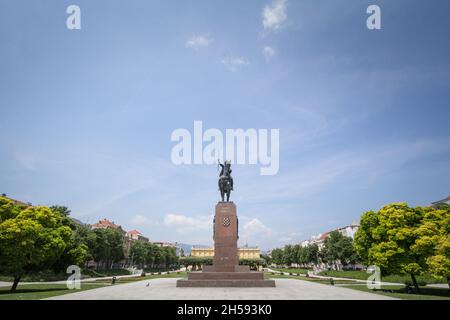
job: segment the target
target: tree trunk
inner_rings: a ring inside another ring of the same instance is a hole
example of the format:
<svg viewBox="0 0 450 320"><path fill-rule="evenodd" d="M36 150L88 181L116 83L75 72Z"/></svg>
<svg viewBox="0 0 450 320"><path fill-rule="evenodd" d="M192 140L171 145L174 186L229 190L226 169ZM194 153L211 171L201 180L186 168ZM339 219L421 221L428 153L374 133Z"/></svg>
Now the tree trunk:
<svg viewBox="0 0 450 320"><path fill-rule="evenodd" d="M447 282L450 289L450 277L447 277Z"/></svg>
<svg viewBox="0 0 450 320"><path fill-rule="evenodd" d="M15 292L20 281L21 277L21 275L16 275L18 276L14 276L14 281L10 291L13 292Z"/></svg>
<svg viewBox="0 0 450 320"><path fill-rule="evenodd" d="M416 293L420 293L419 285L418 284L416 278L414 274L411 274L411 278L416 291Z"/></svg>

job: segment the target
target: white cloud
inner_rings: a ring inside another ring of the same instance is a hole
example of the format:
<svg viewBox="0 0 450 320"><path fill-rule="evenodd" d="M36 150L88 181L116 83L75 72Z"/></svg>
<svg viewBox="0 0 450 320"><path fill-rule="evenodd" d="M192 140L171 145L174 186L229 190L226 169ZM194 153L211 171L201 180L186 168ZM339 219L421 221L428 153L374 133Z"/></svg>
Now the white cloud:
<svg viewBox="0 0 450 320"><path fill-rule="evenodd" d="M233 72L237 71L240 67L247 65L249 63L242 57L228 57L221 60L220 63L224 64L229 70Z"/></svg>
<svg viewBox="0 0 450 320"><path fill-rule="evenodd" d="M212 228L213 220L213 216L200 216L190 217L183 215L171 214L167 214L164 219L164 223L167 227L174 228L177 232L182 233L186 233L195 232L201 230L207 230Z"/></svg>
<svg viewBox="0 0 450 320"><path fill-rule="evenodd" d="M264 29L272 30L276 30L282 27L283 23L287 20L286 10L287 4L287 0L274 0L270 5L266 5L263 10L262 14L263 22Z"/></svg>
<svg viewBox="0 0 450 320"><path fill-rule="evenodd" d="M272 232L272 230L261 222L258 218L253 218L244 224L243 228L243 232L245 236L245 237L266 236L271 236Z"/></svg>
<svg viewBox="0 0 450 320"><path fill-rule="evenodd" d="M132 217L131 222L132 226L143 227L157 224L157 222L153 221L142 215L136 215Z"/></svg>
<svg viewBox="0 0 450 320"><path fill-rule="evenodd" d="M212 41L208 36L200 35L194 35L187 40L185 45L187 48L191 48L197 50L201 48L209 46Z"/></svg>
<svg viewBox="0 0 450 320"><path fill-rule="evenodd" d="M267 62L269 62L271 59L276 53L275 49L269 46L265 46L263 49L263 54Z"/></svg>

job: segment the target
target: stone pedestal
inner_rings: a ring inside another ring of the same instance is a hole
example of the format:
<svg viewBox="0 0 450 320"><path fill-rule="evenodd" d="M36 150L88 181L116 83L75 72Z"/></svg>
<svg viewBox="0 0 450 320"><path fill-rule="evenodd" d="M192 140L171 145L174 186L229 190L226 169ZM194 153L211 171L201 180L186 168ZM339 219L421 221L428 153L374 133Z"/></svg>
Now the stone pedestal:
<svg viewBox="0 0 450 320"><path fill-rule="evenodd" d="M237 241L238 241L238 220L236 212L236 205L232 202L219 202L216 206L215 211L214 224L213 228L214 232L213 236L214 242L214 257L212 266L203 266L202 272L192 272L188 273L188 279L178 280L177 287L275 287L275 280L265 280L263 272L250 271L249 266L240 266L239 261Z"/></svg>

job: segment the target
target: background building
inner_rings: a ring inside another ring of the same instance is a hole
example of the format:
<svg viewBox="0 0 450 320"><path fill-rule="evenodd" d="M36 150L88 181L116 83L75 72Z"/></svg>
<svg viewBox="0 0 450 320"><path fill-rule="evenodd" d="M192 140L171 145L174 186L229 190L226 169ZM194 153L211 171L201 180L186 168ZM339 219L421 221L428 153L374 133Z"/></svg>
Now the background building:
<svg viewBox="0 0 450 320"><path fill-rule="evenodd" d="M149 238L146 237L142 235L142 233L137 230L132 230L127 232L126 232L125 236L127 237L129 241L137 241L146 242L150 242Z"/></svg>
<svg viewBox="0 0 450 320"><path fill-rule="evenodd" d="M240 247L242 248L238 248L238 251L239 259L243 259L254 260L260 259L260 255L261 253L258 247ZM200 248L193 247L191 250L191 256L194 257L213 257L214 255L214 248L212 247Z"/></svg>
<svg viewBox="0 0 450 320"><path fill-rule="evenodd" d="M340 233L344 236L349 237L353 239L359 227L359 223L353 222L352 224L344 227L333 230L318 234L319 235L313 236L312 235L311 239L302 241L300 244L303 248L309 245L317 244L320 250L323 248L325 241L329 236L331 232L336 231Z"/></svg>
<svg viewBox="0 0 450 320"><path fill-rule="evenodd" d="M126 231L122 229L122 227L121 226L116 224L112 221L112 222L105 218L106 219L100 220L98 221L100 222L91 225L92 230L93 229L104 228L109 228L114 229L120 231L124 236L126 233Z"/></svg>

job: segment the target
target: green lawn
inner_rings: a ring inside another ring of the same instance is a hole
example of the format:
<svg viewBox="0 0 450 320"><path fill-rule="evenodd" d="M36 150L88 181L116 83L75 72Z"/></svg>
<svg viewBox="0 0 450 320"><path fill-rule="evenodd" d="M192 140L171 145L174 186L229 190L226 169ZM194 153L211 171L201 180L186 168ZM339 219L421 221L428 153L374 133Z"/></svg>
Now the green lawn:
<svg viewBox="0 0 450 320"><path fill-rule="evenodd" d="M355 279L363 280L367 280L370 274L363 271L353 271L323 271L319 273L319 275L333 277L339 277ZM410 275L391 275L382 277L382 281L387 282L397 283L401 283L410 282L411 280ZM445 283L446 281L443 279L437 279L429 275L424 275L422 276L418 276L416 277L419 284Z"/></svg>
<svg viewBox="0 0 450 320"><path fill-rule="evenodd" d="M405 286L384 286L380 289L371 290L364 285L346 285L342 287L378 294L406 300L450 300L450 289L446 288L438 288L424 287L420 287L420 294L409 294L405 293Z"/></svg>
<svg viewBox="0 0 450 320"><path fill-rule="evenodd" d="M35 273L23 275L21 279L22 282L38 282L42 281L46 282L66 280L68 276L66 273L55 273L50 270L47 270ZM92 269L81 269L82 279L86 278L95 277L103 277L125 275L131 275L130 271L123 269L94 270ZM15 279L11 276L0 275L0 281L11 282Z"/></svg>
<svg viewBox="0 0 450 320"><path fill-rule="evenodd" d="M109 269L103 270L87 269L83 269L82 272L83 278L86 277L105 277L112 276L127 275L131 275L131 272L125 269Z"/></svg>
<svg viewBox="0 0 450 320"><path fill-rule="evenodd" d="M272 270L282 272L290 273L307 274L310 270L302 268L271 268Z"/></svg>
<svg viewBox="0 0 450 320"><path fill-rule="evenodd" d="M272 274L268 272L264 274L266 278L275 279L279 278L292 279L302 280L309 281L317 283L326 284L330 284L330 280L326 279L320 279L308 277L301 276L285 275L276 274ZM350 280L338 280L334 281L334 284L354 284L357 282Z"/></svg>
<svg viewBox="0 0 450 320"><path fill-rule="evenodd" d="M183 278L187 276L187 272L182 272L178 273L173 273L161 275L157 274L158 275L147 275L144 277L139 276L135 277L124 278L120 278L116 280L116 284L126 283L145 280L153 279L158 278ZM99 279L92 282L93 283L102 283L111 284L111 279Z"/></svg>
<svg viewBox="0 0 450 320"><path fill-rule="evenodd" d="M0 287L0 300L34 300L43 299L55 296L63 295L68 293L72 293L106 286L103 284L91 284L81 283L81 290L69 290L65 284L35 284L19 285L15 293L10 293L10 287Z"/></svg>

